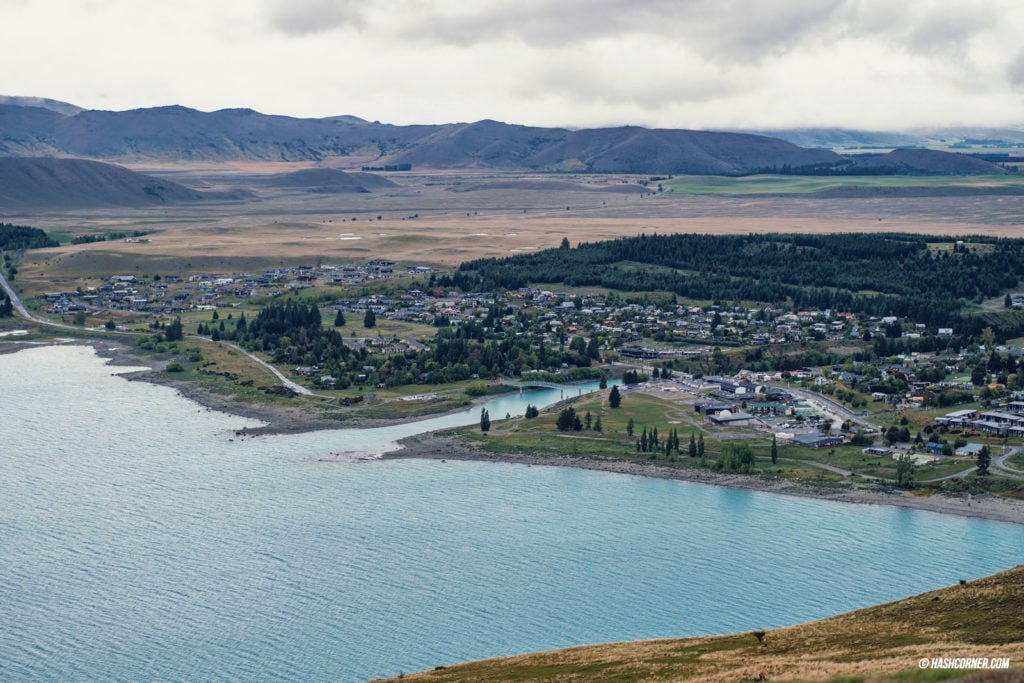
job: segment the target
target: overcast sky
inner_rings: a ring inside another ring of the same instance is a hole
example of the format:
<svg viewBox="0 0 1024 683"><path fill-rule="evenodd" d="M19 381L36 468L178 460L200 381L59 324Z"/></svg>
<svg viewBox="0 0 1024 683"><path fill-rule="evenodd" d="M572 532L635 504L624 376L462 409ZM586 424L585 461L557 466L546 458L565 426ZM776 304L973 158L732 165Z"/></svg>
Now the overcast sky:
<svg viewBox="0 0 1024 683"><path fill-rule="evenodd" d="M947 125L1024 126L1024 0L264 0L0 0L0 94L51 97L98 110L179 104L203 110L245 106L266 113L316 117L349 114L390 123L434 123L491 119L528 125L590 127L627 124L702 129L834 126L892 130Z"/></svg>

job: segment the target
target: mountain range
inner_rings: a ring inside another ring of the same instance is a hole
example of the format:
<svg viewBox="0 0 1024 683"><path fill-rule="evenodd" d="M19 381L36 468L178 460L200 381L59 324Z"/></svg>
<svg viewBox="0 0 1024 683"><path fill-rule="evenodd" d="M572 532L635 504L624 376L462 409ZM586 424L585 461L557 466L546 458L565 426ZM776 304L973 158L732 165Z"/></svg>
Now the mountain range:
<svg viewBox="0 0 1024 683"><path fill-rule="evenodd" d="M207 113L177 105L124 111L85 110L70 104L39 98L4 97L0 99L0 156L73 157L123 162L312 161L343 168L407 164L417 168L456 169L488 168L514 171L721 175L741 175L760 172L877 174L882 172L951 174L1004 172L1001 167L961 155L918 156L913 163L881 157L866 164L826 149L803 147L777 137L747 133L640 128L634 126L581 130L514 125L488 120L469 123L400 126L367 121L351 115L311 119L267 115L248 109L226 109Z"/></svg>

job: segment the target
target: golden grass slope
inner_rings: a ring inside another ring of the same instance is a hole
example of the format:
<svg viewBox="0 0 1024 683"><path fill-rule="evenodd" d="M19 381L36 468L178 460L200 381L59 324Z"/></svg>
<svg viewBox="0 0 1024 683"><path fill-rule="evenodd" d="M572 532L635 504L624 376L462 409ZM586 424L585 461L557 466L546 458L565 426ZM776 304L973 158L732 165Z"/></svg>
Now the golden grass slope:
<svg viewBox="0 0 1024 683"><path fill-rule="evenodd" d="M948 680L955 679L1015 681L1024 679L1024 565L1003 573L894 602L806 624L764 632L761 640L753 633L711 637L604 644L475 662L404 676L403 681L442 683L522 681L576 683L663 681L824 680L862 681L890 677L914 680ZM1010 658L1012 671L950 671L918 667L921 658Z"/></svg>

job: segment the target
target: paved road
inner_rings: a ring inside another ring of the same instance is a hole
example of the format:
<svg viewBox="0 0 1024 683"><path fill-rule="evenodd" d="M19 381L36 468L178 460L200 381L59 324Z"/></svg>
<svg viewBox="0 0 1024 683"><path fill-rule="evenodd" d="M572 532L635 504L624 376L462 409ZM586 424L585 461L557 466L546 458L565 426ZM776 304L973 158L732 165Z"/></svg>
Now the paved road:
<svg viewBox="0 0 1024 683"><path fill-rule="evenodd" d="M1011 447L1006 452L991 458L989 469L990 473L1009 478L1024 481L1024 473L1006 464L1006 460L1021 451L1022 447ZM977 466L975 465L963 470L946 476L927 480L921 480L916 483L935 483L966 476L971 473L977 470Z"/></svg>
<svg viewBox="0 0 1024 683"><path fill-rule="evenodd" d="M869 480L882 481L888 483L895 483L892 479L877 476L858 473L831 465L824 463L796 460L790 460L790 462L794 462L815 467L845 476L851 476ZM947 480L965 476L976 470L977 466L972 466L964 470L942 477L925 480L916 480L915 483L921 484L942 482ZM1000 471L998 474L1005 476L1011 476Z"/></svg>
<svg viewBox="0 0 1024 683"><path fill-rule="evenodd" d="M956 478L962 478L978 469L975 465L952 474L941 477L924 480L915 480L915 483L919 483L923 484L928 483L936 483Z"/></svg>
<svg viewBox="0 0 1024 683"><path fill-rule="evenodd" d="M141 332L128 332L124 330L97 330L83 327L79 325L69 325L65 323L55 323L45 318L34 315L25 305L3 275L0 272L0 285L10 298L10 302L17 314L31 322L60 330L73 330L77 332L94 332L106 335L120 335L137 336L146 334Z"/></svg>
<svg viewBox="0 0 1024 683"><path fill-rule="evenodd" d="M1010 448L1006 452L991 459L990 468L995 473L1012 479L1024 481L1024 472L1006 463L1006 460L1020 452L1024 447L1017 446Z"/></svg>
<svg viewBox="0 0 1024 683"><path fill-rule="evenodd" d="M831 465L825 463L787 458L779 458L781 460L802 465L814 467L838 474L844 476L851 476L869 480L874 480L888 482L892 480L877 476L858 473Z"/></svg>
<svg viewBox="0 0 1024 683"><path fill-rule="evenodd" d="M82 331L83 327L59 323L36 317L28 311L16 293L2 273L0 273L0 285L6 292L12 303L14 310L22 317L32 322L58 328L78 331Z"/></svg>
<svg viewBox="0 0 1024 683"><path fill-rule="evenodd" d="M52 321L35 316L27 309L5 277L0 273L0 284L11 300L14 310L22 317L32 322L42 325L81 332L87 328ZM219 342L242 353L256 363L266 368L280 380L283 385L299 394L308 395L319 395L300 385L290 380L274 367L241 347L227 342ZM140 333L121 331L116 332L103 330L105 334L135 335ZM204 341L212 341L204 337L196 337L190 336L191 339L200 339Z"/></svg>
<svg viewBox="0 0 1024 683"><path fill-rule="evenodd" d="M1024 481L1024 471L1018 470L1005 463L1006 460L1021 451L1023 447L1013 447L1006 452L991 459L990 468L990 473L1018 480ZM858 473L825 463L788 459L787 461L815 467L844 476L852 476L864 479L891 482L892 480L881 477ZM957 478L962 478L977 470L977 466L973 465L960 471L941 477L924 480L915 480L919 484L937 483Z"/></svg>

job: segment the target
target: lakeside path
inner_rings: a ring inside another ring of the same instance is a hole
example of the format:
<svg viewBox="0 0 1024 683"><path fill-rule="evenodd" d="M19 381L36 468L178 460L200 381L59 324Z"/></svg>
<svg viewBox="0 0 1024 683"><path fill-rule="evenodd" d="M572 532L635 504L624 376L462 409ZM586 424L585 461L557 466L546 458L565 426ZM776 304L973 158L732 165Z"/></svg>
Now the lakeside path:
<svg viewBox="0 0 1024 683"><path fill-rule="evenodd" d="M861 504L889 505L933 512L1019 524L1024 524L1024 502L990 495L975 495L953 496L935 493L930 495L914 495L879 483L857 482L839 482L832 484L813 484L775 477L721 473L703 469L680 468L643 461L610 460L541 454L506 454L481 451L473 444L445 430L412 436L398 441L404 449L384 454L383 459L419 459L452 460L505 463L533 466L569 467L637 476L667 479L823 500Z"/></svg>

